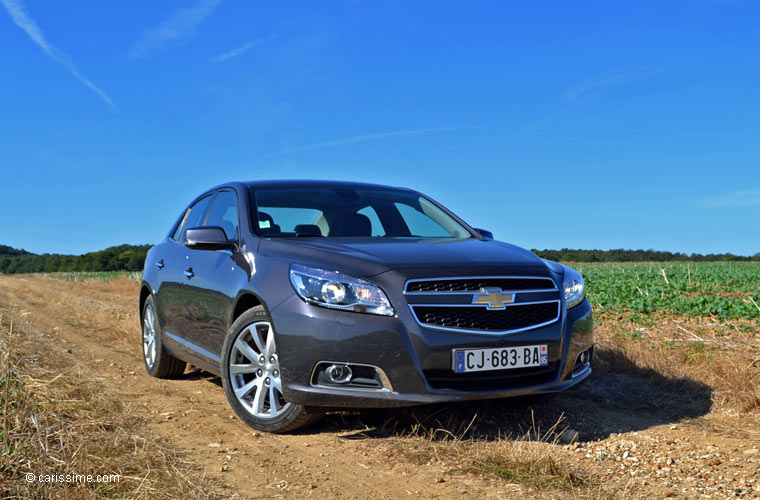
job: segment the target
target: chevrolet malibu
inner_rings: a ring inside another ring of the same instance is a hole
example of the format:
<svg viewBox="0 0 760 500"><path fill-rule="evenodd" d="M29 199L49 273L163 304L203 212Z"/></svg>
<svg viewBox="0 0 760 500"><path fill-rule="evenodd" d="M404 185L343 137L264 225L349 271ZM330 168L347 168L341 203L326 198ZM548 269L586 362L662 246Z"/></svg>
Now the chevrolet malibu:
<svg viewBox="0 0 760 500"><path fill-rule="evenodd" d="M226 397L238 417L256 430L286 432L313 423L327 407L385 407L461 401L561 391L572 387L590 376L593 347L593 324L581 274L567 266L543 260L526 250L494 239L489 231L473 228L435 201L414 190L361 183L306 181L266 181L220 185L201 194L181 213L164 240L148 252L139 297L144 364L150 376L165 378L180 377L188 363L220 376Z"/></svg>

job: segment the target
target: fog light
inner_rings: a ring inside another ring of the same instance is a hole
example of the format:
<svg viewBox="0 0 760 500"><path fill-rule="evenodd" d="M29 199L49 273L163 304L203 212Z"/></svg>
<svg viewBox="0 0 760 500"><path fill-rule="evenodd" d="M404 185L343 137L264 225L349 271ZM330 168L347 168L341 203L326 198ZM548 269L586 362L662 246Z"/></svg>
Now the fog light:
<svg viewBox="0 0 760 500"><path fill-rule="evenodd" d="M326 373L331 382L339 384L343 384L347 383L351 380L352 376L352 372L351 368L347 365L331 365L326 369Z"/></svg>
<svg viewBox="0 0 760 500"><path fill-rule="evenodd" d="M585 364L587 364L589 361L589 354L587 350L582 352L581 352L578 359L580 363Z"/></svg>
<svg viewBox="0 0 760 500"><path fill-rule="evenodd" d="M582 374L587 372L590 368L590 364L592 352L593 348L589 348L581 352L577 355L575 364L572 372L571 377L574 378Z"/></svg>

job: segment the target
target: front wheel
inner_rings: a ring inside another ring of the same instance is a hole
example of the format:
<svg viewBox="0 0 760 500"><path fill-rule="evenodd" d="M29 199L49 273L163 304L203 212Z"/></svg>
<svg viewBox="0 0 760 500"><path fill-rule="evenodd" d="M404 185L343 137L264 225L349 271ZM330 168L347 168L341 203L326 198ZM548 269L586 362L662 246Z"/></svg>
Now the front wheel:
<svg viewBox="0 0 760 500"><path fill-rule="evenodd" d="M276 433L288 432L311 424L320 418L320 414L307 412L304 406L288 402L283 397L279 358L275 341L274 329L263 306L257 306L243 313L231 326L224 343L222 366L222 382L228 401L239 418L254 429Z"/></svg>

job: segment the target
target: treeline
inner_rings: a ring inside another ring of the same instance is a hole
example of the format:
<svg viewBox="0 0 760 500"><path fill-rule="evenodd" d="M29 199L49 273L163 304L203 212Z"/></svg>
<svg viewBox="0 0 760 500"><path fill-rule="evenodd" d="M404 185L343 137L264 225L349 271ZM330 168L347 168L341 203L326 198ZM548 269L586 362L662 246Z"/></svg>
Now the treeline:
<svg viewBox="0 0 760 500"><path fill-rule="evenodd" d="M726 253L705 255L697 253L688 254L676 252L649 250L628 250L624 249L602 250L593 250L571 249L564 248L560 250L531 250L537 255L548 260L570 262L649 262L654 261L658 262L679 261L705 262L724 261L760 261L760 253L750 256L743 256Z"/></svg>
<svg viewBox="0 0 760 500"><path fill-rule="evenodd" d="M71 272L129 271L141 271L150 245L119 245L102 250L81 255L42 254L35 254L3 245L0 245L0 273Z"/></svg>
<svg viewBox="0 0 760 500"><path fill-rule="evenodd" d="M150 245L121 245L81 255L35 254L0 244L0 273L74 272L127 271L141 271ZM548 260L570 262L646 262L691 261L695 262L712 261L760 261L760 253L750 256L741 256L728 253L722 254L673 253L668 251L615 249L609 250L565 249L558 250L531 250L537 255Z"/></svg>

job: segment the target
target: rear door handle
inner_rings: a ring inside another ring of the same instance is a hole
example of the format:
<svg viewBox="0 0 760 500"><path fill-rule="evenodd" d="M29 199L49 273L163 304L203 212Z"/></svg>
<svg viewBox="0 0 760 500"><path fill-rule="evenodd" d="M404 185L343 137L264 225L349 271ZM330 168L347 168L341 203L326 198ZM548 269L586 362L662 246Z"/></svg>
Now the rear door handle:
<svg viewBox="0 0 760 500"><path fill-rule="evenodd" d="M194 277L194 273L192 269L193 268L189 268L183 272L184 276L188 277L186 278L190 278Z"/></svg>
<svg viewBox="0 0 760 500"><path fill-rule="evenodd" d="M155 263L155 266L160 270L164 268L165 266L164 260L162 259Z"/></svg>

